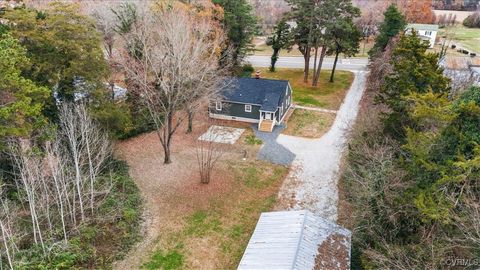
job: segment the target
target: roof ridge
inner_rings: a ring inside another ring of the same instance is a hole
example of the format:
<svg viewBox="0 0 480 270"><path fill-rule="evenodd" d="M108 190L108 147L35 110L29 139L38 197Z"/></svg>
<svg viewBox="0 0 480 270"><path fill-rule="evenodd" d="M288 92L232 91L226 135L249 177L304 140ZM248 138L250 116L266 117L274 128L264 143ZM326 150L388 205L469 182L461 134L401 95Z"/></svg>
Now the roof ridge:
<svg viewBox="0 0 480 270"><path fill-rule="evenodd" d="M259 79L251 77L237 77L237 79L244 79L259 80L277 81L286 82L290 82L287 80L278 79L264 78L259 78Z"/></svg>
<svg viewBox="0 0 480 270"><path fill-rule="evenodd" d="M307 215L309 215L309 211L305 210L303 210L304 216L302 223L300 235L300 237L299 237L293 262L292 269L295 269L299 252L300 246L302 242L305 229L306 222L307 218Z"/></svg>

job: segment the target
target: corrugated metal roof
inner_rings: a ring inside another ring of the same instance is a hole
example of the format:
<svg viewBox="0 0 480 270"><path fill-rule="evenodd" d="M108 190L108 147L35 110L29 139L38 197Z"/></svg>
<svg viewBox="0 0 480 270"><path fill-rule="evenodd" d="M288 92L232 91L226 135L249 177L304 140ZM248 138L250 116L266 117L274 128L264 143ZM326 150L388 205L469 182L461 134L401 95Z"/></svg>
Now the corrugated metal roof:
<svg viewBox="0 0 480 270"><path fill-rule="evenodd" d="M243 256L238 268L240 270L267 269L274 269L278 270L287 269L297 269L301 270L314 269L317 257L324 255L319 253L319 247L325 242L333 235L339 235L348 240L337 244L348 254L348 258L339 258L339 260L348 260L348 262L338 262L339 265L349 265L350 249L350 241L351 235L350 231L339 226L306 210L300 211L289 211L262 213L256 227ZM320 261L325 258L319 258Z"/></svg>

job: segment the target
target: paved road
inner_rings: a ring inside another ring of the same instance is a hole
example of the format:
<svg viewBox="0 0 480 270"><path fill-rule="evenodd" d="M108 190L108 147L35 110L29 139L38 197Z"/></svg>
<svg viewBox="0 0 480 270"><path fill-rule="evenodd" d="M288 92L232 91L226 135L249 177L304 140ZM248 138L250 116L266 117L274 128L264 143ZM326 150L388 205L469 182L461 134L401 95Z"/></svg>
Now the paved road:
<svg viewBox="0 0 480 270"><path fill-rule="evenodd" d="M349 70L356 71L365 70L368 63L368 58L349 58L347 59L340 59L337 64L337 69L342 70ZM277 67L282 68L304 68L304 61L303 57L291 57L280 57L277 63ZM246 61L250 63L256 67L270 67L270 56L253 56L248 56ZM333 66L334 58L325 58L322 68L331 69ZM313 68L313 58L311 61L311 68Z"/></svg>

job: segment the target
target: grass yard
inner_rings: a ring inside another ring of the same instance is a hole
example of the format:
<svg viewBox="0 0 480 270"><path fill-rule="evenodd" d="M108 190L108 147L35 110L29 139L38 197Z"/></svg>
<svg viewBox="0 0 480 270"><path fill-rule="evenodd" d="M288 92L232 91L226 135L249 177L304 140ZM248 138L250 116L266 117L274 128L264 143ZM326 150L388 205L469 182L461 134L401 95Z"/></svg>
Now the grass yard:
<svg viewBox="0 0 480 270"><path fill-rule="evenodd" d="M452 42L453 44L458 43L459 46L463 47L468 50L478 53L480 53L480 29L476 28L468 28L459 23L454 26L448 27L440 29L439 34L440 37L447 35L452 37L453 41Z"/></svg>
<svg viewBox="0 0 480 270"><path fill-rule="evenodd" d="M320 77L319 84L317 87L313 87L309 84L305 84L303 81L303 69L277 69L276 72L271 72L266 68L261 68L262 76L264 78L289 80L293 90L293 101L297 104L305 106L318 107L335 110L338 110L354 78L354 73L347 71L336 71L335 80L334 84L329 82L330 74L331 70L322 70Z"/></svg>
<svg viewBox="0 0 480 270"><path fill-rule="evenodd" d="M287 135L303 137L310 138L319 138L325 134L329 130L335 119L336 114L307 110L299 109L295 109L291 117L289 118L287 128L282 132Z"/></svg>
<svg viewBox="0 0 480 270"><path fill-rule="evenodd" d="M230 175L228 191L211 196L205 205L196 207L187 213L178 213L177 219L178 227L165 233L161 241L165 243L152 254L148 261L143 264L142 268L151 270L156 269L236 269L257 222L261 212L271 210L276 202L277 194L283 179L287 172L287 168L260 162L250 162L244 163L232 162L227 165L225 173ZM177 201L191 201L196 199L189 196L178 195Z"/></svg>
<svg viewBox="0 0 480 270"><path fill-rule="evenodd" d="M257 222L261 212L272 210L276 202L278 192L289 168L256 160L256 155L260 147L259 142L248 123L218 121L213 124L242 128L246 131L235 144L230 146L213 171L211 182L207 184L200 184L195 147L196 139L207 130L211 122L196 115L193 134L184 134L185 127L181 127L174 139L172 151L173 164L162 165L163 156L162 149L154 132L120 142L117 151L118 156L125 159L130 167L130 172L145 199L145 236L141 244L129 254L128 258L117 264L113 269L236 269Z"/></svg>

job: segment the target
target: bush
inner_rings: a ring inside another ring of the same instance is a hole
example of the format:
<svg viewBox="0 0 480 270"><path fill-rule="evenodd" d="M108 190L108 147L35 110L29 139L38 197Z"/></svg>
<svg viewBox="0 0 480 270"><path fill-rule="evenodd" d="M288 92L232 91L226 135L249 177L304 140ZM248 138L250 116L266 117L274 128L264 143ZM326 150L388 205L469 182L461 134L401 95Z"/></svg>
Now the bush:
<svg viewBox="0 0 480 270"><path fill-rule="evenodd" d="M237 76L244 77L251 77L251 75L255 70L253 66L249 64L246 64L241 67L237 68L234 72Z"/></svg>
<svg viewBox="0 0 480 270"><path fill-rule="evenodd" d="M106 102L93 110L93 116L100 124L104 128L109 132L112 137L117 139L125 137L125 134L129 134L134 128L134 125L132 120L132 116L128 107L125 103L118 103Z"/></svg>
<svg viewBox="0 0 480 270"><path fill-rule="evenodd" d="M470 28L480 28L480 12L475 12L475 13L469 16L463 21L463 25Z"/></svg>
<svg viewBox="0 0 480 270"><path fill-rule="evenodd" d="M263 143L262 140L258 139L255 135L250 135L246 136L245 140L246 144L251 145L261 145Z"/></svg>

